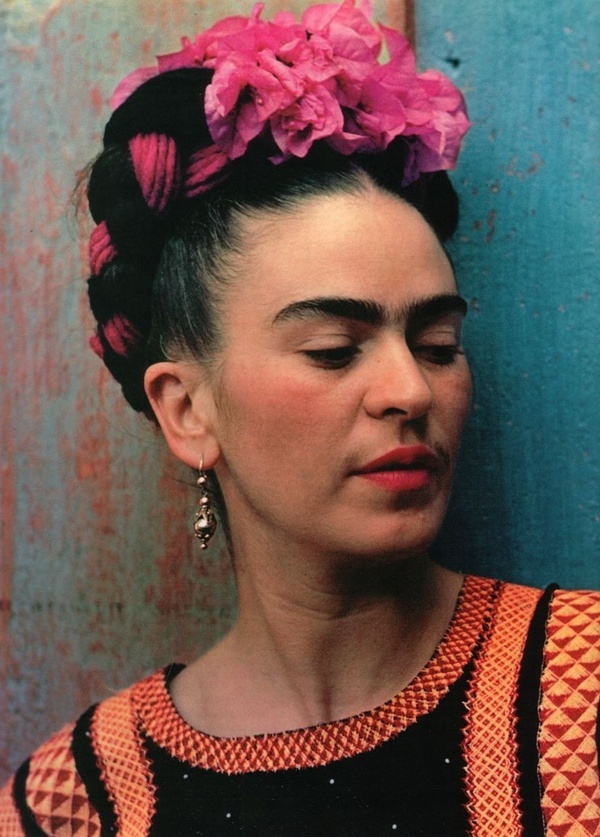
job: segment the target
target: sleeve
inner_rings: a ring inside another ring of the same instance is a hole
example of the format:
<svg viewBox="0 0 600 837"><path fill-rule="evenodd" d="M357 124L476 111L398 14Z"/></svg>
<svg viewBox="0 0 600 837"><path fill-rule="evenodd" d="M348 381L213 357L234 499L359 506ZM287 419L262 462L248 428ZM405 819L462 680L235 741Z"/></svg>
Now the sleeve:
<svg viewBox="0 0 600 837"><path fill-rule="evenodd" d="M600 693L600 593L591 591L559 591L553 596L547 624L539 709L540 714L539 769L542 792L542 807L549 834L600 835L600 783L597 730Z"/></svg>
<svg viewBox="0 0 600 837"><path fill-rule="evenodd" d="M90 803L85 787L76 768L71 745L74 725L70 723L37 750L28 761L24 763L15 776L2 791L0 797L0 837L76 837L97 837L100 833L100 822L96 811Z"/></svg>

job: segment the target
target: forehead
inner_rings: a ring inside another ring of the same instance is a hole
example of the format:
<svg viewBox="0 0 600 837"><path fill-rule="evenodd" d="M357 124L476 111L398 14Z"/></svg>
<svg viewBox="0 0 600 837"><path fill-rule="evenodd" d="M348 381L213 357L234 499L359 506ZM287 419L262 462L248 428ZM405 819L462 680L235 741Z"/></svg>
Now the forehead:
<svg viewBox="0 0 600 837"><path fill-rule="evenodd" d="M399 199L375 189L370 189L363 193L313 197L284 212L270 212L242 221L242 231L245 244L241 277L230 300L235 307L260 308L272 317L291 302L324 296L372 299L391 311L406 310L412 300L456 292L456 285L449 260L435 235L418 211Z"/></svg>

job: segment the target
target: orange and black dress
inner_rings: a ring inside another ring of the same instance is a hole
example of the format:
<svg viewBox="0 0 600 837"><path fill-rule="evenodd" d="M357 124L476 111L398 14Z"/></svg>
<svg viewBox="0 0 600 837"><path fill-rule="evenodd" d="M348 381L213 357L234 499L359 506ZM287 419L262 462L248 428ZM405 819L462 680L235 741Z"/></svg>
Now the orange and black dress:
<svg viewBox="0 0 600 837"><path fill-rule="evenodd" d="M458 835L521 837L600 835L600 781L598 771L598 701L600 693L600 593L535 589L467 576L452 624L431 660L409 686L383 706L347 719L284 733L228 739L211 736L190 728L179 716L169 696L169 681L181 668L171 666L94 707L43 745L20 769L0 796L0 837L23 835L173 837L244 835L248 837L386 837L451 837Z"/></svg>

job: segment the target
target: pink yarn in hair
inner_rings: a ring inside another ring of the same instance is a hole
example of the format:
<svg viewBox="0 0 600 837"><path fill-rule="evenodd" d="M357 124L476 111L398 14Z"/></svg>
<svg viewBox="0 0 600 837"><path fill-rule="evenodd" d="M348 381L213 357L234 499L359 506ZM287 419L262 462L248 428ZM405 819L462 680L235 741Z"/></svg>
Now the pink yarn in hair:
<svg viewBox="0 0 600 837"><path fill-rule="evenodd" d="M229 161L229 156L214 144L194 152L189 159L185 174L184 187L184 193L187 198L193 198L207 191L226 178L224 170Z"/></svg>
<svg viewBox="0 0 600 837"><path fill-rule="evenodd" d="M90 337L89 342L90 347L99 358L103 360L104 358L104 348L102 344L101 340L98 334L95 334Z"/></svg>
<svg viewBox="0 0 600 837"><path fill-rule="evenodd" d="M117 254L116 249L112 243L109 231L105 221L103 221L95 227L91 234L89 242L89 263L91 274L95 276L99 275L103 269Z"/></svg>
<svg viewBox="0 0 600 837"><path fill-rule="evenodd" d="M140 134L132 138L129 142L129 148L136 177L142 191L145 201L152 210L159 214L165 211L173 197L178 193L181 177L181 173L178 149L174 139L165 135L153 133L144 135Z"/></svg>
<svg viewBox="0 0 600 837"><path fill-rule="evenodd" d="M139 340L140 334L133 324L123 315L115 315L104 324L101 328L103 334L106 341L115 353L121 356L127 356L131 350ZM95 346L91 347L95 350Z"/></svg>

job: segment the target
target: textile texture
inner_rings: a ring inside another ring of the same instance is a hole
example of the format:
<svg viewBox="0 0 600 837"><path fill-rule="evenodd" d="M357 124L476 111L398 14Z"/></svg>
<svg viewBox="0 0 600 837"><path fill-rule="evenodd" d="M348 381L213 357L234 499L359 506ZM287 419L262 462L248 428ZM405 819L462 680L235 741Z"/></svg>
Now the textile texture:
<svg viewBox="0 0 600 837"><path fill-rule="evenodd" d="M408 687L382 706L351 718L285 733L227 739L211 736L190 728L178 714L169 696L169 681L182 669L179 665L159 672L94 707L43 745L23 766L0 795L0 837L24 835L154 837L246 835L250 837L332 837L476 835L483 837L589 836L600 834L600 787L597 738L600 685L600 593L534 589L467 576L452 623L431 660Z"/></svg>

